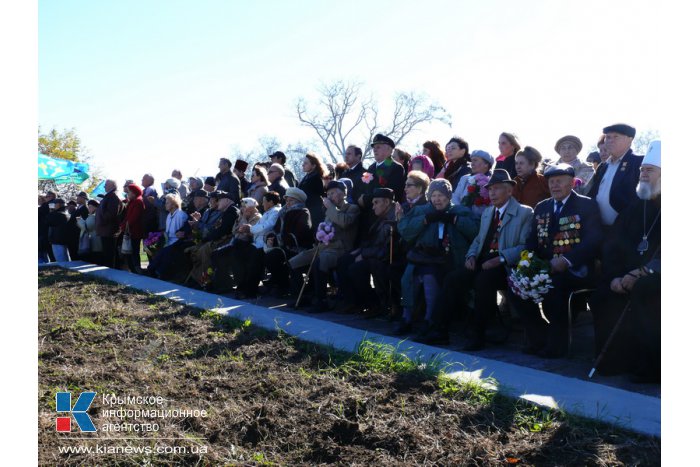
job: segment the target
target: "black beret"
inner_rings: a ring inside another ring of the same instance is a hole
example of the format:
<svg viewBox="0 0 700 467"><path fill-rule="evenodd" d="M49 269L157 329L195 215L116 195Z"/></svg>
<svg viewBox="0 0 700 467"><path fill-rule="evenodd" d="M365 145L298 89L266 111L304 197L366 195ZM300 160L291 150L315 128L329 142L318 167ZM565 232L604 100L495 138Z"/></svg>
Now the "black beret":
<svg viewBox="0 0 700 467"><path fill-rule="evenodd" d="M77 194L77 197L82 197L86 199L89 199L89 197L86 192L85 192L82 191Z"/></svg>
<svg viewBox="0 0 700 467"><path fill-rule="evenodd" d="M204 189L193 190L192 195L194 197L204 197L208 198L209 196L209 192L208 194Z"/></svg>
<svg viewBox="0 0 700 467"><path fill-rule="evenodd" d="M327 191L328 191L335 188L340 190L344 193L348 192L347 191L347 186L342 182L335 180L333 180L328 183L327 187Z"/></svg>
<svg viewBox="0 0 700 467"><path fill-rule="evenodd" d="M392 189L388 188L379 188L375 189L372 195L373 198L386 198L392 200L394 199L394 192Z"/></svg>
<svg viewBox="0 0 700 467"><path fill-rule="evenodd" d="M373 146L376 144L387 144L393 148L395 148L395 144L393 140L390 138L382 134L378 134L374 136L371 146Z"/></svg>
<svg viewBox="0 0 700 467"><path fill-rule="evenodd" d="M604 134L613 133L618 133L629 137L634 138L636 133L636 129L628 124L618 123L604 128L603 131Z"/></svg>
<svg viewBox="0 0 700 467"><path fill-rule="evenodd" d="M71 205L77 206L77 205L76 201L72 200L71 200L66 204Z"/></svg>
<svg viewBox="0 0 700 467"><path fill-rule="evenodd" d="M209 194L209 198L216 199L220 199L224 193L223 191L219 190L215 190Z"/></svg>
<svg viewBox="0 0 700 467"><path fill-rule="evenodd" d="M206 177L205 181L205 185L214 186L216 186L216 182L215 178L210 176L211 177Z"/></svg>
<svg viewBox="0 0 700 467"><path fill-rule="evenodd" d="M65 204L65 203L64 199L60 198L57 198L52 201L52 202L56 204Z"/></svg>
<svg viewBox="0 0 700 467"><path fill-rule="evenodd" d="M89 205L96 206L94 207L99 207L99 202L95 199L91 199L86 203Z"/></svg>
<svg viewBox="0 0 700 467"><path fill-rule="evenodd" d="M564 163L559 164L550 166L545 170L544 175L545 178L548 178L552 176L569 175L567 176L575 177L575 172L573 167L568 164Z"/></svg>

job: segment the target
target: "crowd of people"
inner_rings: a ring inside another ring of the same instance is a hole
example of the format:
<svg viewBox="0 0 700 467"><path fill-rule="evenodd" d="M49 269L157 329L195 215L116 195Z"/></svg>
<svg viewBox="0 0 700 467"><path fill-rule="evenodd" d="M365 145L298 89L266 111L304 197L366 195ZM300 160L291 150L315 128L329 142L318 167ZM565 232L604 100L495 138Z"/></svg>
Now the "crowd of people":
<svg viewBox="0 0 700 467"><path fill-rule="evenodd" d="M476 351L494 343L487 332L499 316L499 294L524 327L526 342L523 351L547 359L567 356L571 292L588 290L585 300L593 313L596 355L600 353L616 329L598 373L631 375L638 382L660 381L660 141L653 141L644 157L631 150L636 130L625 123L605 127L597 142L598 150L581 159L582 142L577 136L565 135L553 145L559 159L546 161L535 147L523 146L515 135L504 131L498 138L499 154L495 157L484 150L471 150L465 139L455 136L443 147L436 141L425 141L422 153L414 156L396 147L393 139L378 133L372 140L373 163L365 168L361 147L349 145L340 164L324 164L313 152L304 156L300 181L286 166L286 154L278 151L249 168L247 161L221 158L216 177L190 177L186 184L179 169L156 190L154 176L145 173L139 184L127 179L120 197L116 180L106 180L105 194L93 200L83 191L67 202L51 191L39 196L39 262L81 260L172 281L218 293L234 293L237 298L254 298L262 293L285 298L315 314L332 310L374 317L385 315L396 321L395 335L415 334L418 341L436 345L449 343L450 323L467 318L465 350ZM550 263L552 286L539 305L514 293L508 282L509 273L519 264L524 250ZM142 270L141 247L148 253L148 267Z"/></svg>

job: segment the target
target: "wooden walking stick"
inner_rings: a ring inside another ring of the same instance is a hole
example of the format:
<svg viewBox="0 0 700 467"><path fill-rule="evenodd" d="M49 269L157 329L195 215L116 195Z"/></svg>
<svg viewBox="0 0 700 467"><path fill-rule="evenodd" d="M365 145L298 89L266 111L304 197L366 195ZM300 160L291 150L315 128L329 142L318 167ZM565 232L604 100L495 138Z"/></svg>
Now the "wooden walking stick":
<svg viewBox="0 0 700 467"><path fill-rule="evenodd" d="M295 304L294 308L298 308L299 304L305 288L308 283L309 279L310 273L319 250L319 244L315 245L315 250L305 278L304 278L302 286Z"/></svg>
<svg viewBox="0 0 700 467"><path fill-rule="evenodd" d="M605 356L607 351L609 347L620 327L625 317L627 312L631 306L631 301L628 302L623 311L600 353L595 362L591 370L588 375L589 380L593 376L596 371L597 367Z"/></svg>

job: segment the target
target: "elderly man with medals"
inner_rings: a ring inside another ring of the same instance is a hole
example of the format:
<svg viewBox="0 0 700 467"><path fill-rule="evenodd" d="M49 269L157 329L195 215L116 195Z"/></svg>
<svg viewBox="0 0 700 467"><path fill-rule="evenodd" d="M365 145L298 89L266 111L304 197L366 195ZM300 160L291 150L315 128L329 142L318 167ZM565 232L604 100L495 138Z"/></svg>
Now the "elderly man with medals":
<svg viewBox="0 0 700 467"><path fill-rule="evenodd" d="M637 197L627 209L621 213L614 224L610 240L605 243L602 261L603 278L590 303L594 319L596 354L600 355L607 341L611 341L596 369L599 373L608 375L628 372L633 374L633 382L659 382L661 366L660 327L661 271L661 169L660 162L661 144L658 140L652 142L641 164L639 182L636 189ZM611 337L618 322L620 323L617 333Z"/></svg>
<svg viewBox="0 0 700 467"><path fill-rule="evenodd" d="M590 286L593 282L594 260L602 239L599 207L594 201L573 191L575 174L574 169L567 164L560 164L547 168L545 174L552 197L541 202L535 207L531 230L525 248L542 259L550 262L553 288L545 294L542 309L546 322L534 301L523 300L511 292L510 296L523 321L527 342L524 352L547 358L563 358L568 352L568 299L571 291Z"/></svg>

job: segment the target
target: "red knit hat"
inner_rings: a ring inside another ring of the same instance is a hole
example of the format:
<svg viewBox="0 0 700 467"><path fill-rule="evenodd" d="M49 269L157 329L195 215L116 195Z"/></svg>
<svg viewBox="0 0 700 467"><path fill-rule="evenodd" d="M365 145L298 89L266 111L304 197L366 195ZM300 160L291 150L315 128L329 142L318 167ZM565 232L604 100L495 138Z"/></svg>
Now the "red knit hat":
<svg viewBox="0 0 700 467"><path fill-rule="evenodd" d="M142 189L137 185L132 183L127 186L127 189L133 192L138 196L142 196Z"/></svg>

